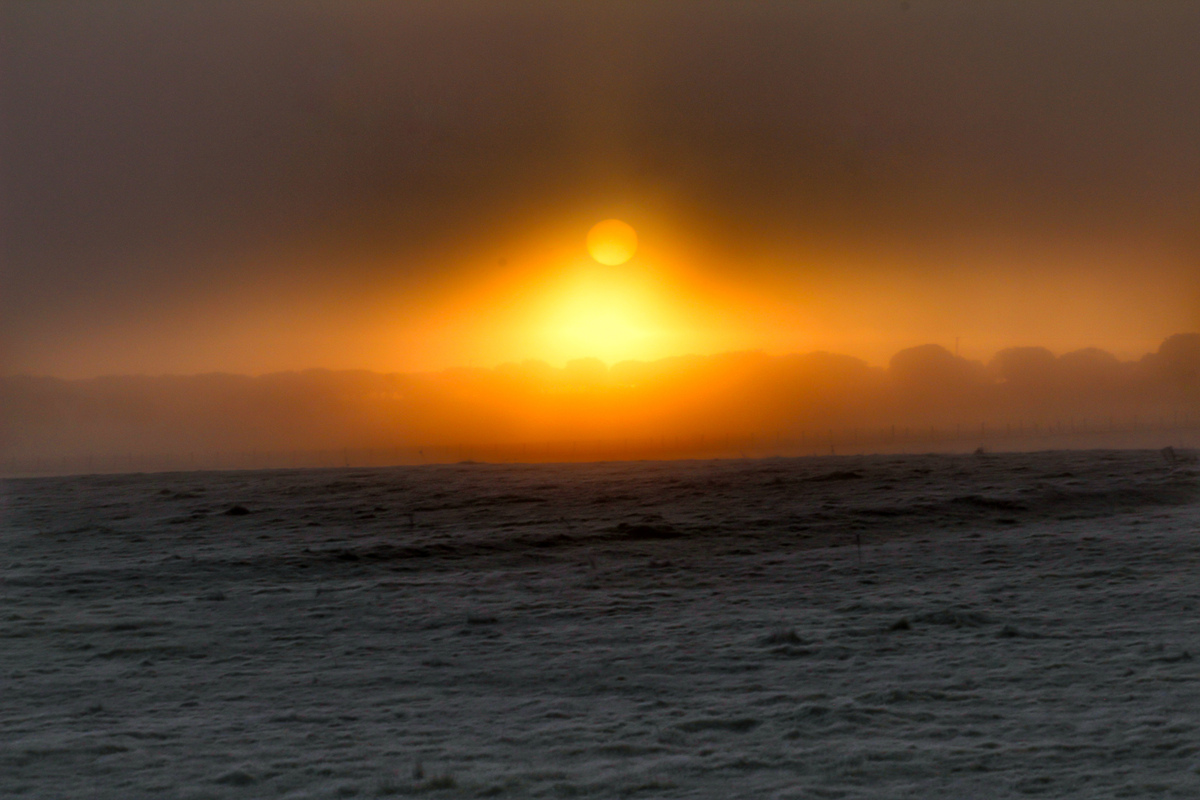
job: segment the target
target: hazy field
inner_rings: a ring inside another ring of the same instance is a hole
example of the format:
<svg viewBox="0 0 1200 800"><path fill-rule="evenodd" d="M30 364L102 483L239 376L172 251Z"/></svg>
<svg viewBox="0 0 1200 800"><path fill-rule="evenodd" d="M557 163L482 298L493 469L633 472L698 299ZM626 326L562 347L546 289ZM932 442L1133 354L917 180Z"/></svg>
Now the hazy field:
<svg viewBox="0 0 1200 800"><path fill-rule="evenodd" d="M420 794L431 797L967 798L1200 797L1200 536L1197 471L1154 452L1095 451L967 456L903 456L549 465L474 465L43 478L0 482L0 795L40 797L337 797Z"/></svg>

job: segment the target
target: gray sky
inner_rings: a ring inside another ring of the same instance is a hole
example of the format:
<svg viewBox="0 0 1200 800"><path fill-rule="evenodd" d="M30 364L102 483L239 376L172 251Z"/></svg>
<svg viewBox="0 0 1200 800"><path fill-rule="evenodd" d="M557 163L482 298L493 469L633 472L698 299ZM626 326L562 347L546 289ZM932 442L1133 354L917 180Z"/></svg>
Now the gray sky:
<svg viewBox="0 0 1200 800"><path fill-rule="evenodd" d="M444 289L478 280L481 266L520 258L520 242L620 215L652 242L655 231L683 243L712 281L752 280L757 290L795 280L823 293L822 343L864 356L962 332L980 348L1009 344L1098 345L1129 355L1173 332L1198 328L1200 235L1200 4L1180 2L909 2L673 3L9 2L0 7L1 267L0 371L74 375L120 372L261 371L312 366L428 369L478 357L465 345L424 357L420 337L397 333L395 358L381 358L371 344L386 314L420 316Z"/></svg>

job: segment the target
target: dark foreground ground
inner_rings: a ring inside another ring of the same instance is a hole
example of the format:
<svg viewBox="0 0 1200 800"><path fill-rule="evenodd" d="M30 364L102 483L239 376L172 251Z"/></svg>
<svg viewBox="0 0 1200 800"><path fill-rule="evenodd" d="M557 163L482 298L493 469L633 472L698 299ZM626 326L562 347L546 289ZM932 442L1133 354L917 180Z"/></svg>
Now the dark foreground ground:
<svg viewBox="0 0 1200 800"><path fill-rule="evenodd" d="M1195 465L1167 463L1157 452L1092 452L554 465L498 465L105 476L6 481L0 500L0 796L139 798L370 797L384 794L447 797L959 798L1200 797L1200 523Z"/></svg>

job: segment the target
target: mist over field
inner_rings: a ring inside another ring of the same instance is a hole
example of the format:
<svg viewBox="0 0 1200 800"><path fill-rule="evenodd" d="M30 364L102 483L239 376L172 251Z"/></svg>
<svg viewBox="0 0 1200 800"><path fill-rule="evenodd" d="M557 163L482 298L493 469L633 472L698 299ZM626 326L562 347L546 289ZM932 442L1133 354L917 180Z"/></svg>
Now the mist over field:
<svg viewBox="0 0 1200 800"><path fill-rule="evenodd" d="M342 800L349 797L796 800L1200 798L1200 3L1181 0L738 0L390 0L0 1L0 797L136 800Z"/></svg>
<svg viewBox="0 0 1200 800"><path fill-rule="evenodd" d="M959 357L939 345L924 345L896 352L887 367L873 367L854 357L821 352L781 356L752 352L606 364L594 359L576 360L559 369L534 361L488 369L460 369L420 374L316 370L259 375L119 376L82 380L28 377L0 378L6 453L10 458L146 455L208 456L226 453L375 449L383 459L413 460L411 448L442 447L421 455L437 461L469 455L454 446L576 444L575 457L589 457L588 444L634 441L663 446L678 441L676 455L696 455L699 444L737 436L764 444L785 439L839 437L870 429L967 429L981 434L1068 426L1101 429L1140 424L1191 425L1200 391L1200 334L1179 334L1137 361L1123 361L1095 347L1057 355L1041 347L1008 348L984 363ZM507 457L520 459L521 450L510 450Z"/></svg>

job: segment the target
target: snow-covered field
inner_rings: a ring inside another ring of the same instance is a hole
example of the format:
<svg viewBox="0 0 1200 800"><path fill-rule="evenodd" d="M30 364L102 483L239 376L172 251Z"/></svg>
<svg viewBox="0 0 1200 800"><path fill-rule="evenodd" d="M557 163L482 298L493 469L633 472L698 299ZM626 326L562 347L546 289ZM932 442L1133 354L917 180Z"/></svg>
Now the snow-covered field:
<svg viewBox="0 0 1200 800"><path fill-rule="evenodd" d="M1200 797L1200 495L1194 466L1168 463L1156 452L1096 452L555 465L489 465L49 478L4 482L0 537L0 796L140 798L362 797L419 794L427 797L982 798L1005 797Z"/></svg>

